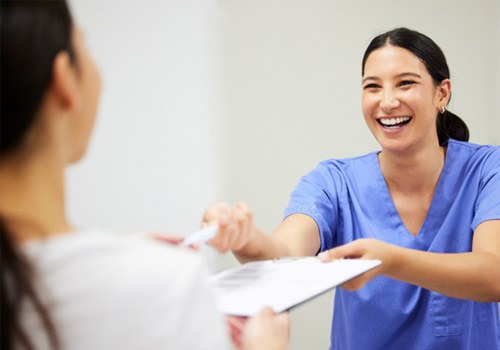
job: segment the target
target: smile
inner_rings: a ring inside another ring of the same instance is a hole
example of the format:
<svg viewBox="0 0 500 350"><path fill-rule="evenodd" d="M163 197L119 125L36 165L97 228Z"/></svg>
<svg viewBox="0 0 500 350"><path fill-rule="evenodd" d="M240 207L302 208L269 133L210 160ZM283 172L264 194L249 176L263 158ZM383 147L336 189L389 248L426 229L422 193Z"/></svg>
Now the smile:
<svg viewBox="0 0 500 350"><path fill-rule="evenodd" d="M384 127L391 128L398 128L403 126L407 124L412 118L407 116L405 117L385 117L377 119L378 123Z"/></svg>

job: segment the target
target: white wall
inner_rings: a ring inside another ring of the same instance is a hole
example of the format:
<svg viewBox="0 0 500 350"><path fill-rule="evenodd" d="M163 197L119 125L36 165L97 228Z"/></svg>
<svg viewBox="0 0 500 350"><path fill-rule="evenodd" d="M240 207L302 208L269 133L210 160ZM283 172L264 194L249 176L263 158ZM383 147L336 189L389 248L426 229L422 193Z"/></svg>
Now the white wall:
<svg viewBox="0 0 500 350"><path fill-rule="evenodd" d="M147 229L186 234L198 228L201 216L208 203L214 200L219 187L218 145L220 122L216 117L218 95L214 82L213 58L215 51L213 1L165 1L159 0L137 1L105 1L71 0L73 12L85 33L87 43L102 73L103 89L97 125L90 149L84 161L69 171L69 214L77 224L88 226L101 226L125 232Z"/></svg>
<svg viewBox="0 0 500 350"><path fill-rule="evenodd" d="M377 1L301 0L70 0L76 17L83 27L90 49L102 71L104 86L98 124L87 158L68 172L69 213L75 223L85 226L102 226L125 232L149 229L185 234L196 229L205 206L217 199L247 201L254 210L257 224L271 232L280 221L290 193L300 177L325 158L356 155L374 150L377 146L363 123L360 106L360 61L365 48L373 36L396 26L407 26L428 34L442 47L448 58L454 87L451 109L463 117L470 126L473 142L500 144L500 58L500 8L498 0L381 0ZM292 311L292 349L324 349L328 347L333 291ZM236 263L228 254L219 262L224 268Z"/></svg>

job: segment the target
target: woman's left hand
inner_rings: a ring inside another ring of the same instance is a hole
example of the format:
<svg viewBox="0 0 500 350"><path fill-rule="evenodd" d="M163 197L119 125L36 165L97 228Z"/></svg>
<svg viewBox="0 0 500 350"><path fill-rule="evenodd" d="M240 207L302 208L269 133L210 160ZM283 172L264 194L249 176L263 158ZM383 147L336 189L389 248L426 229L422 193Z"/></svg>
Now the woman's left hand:
<svg viewBox="0 0 500 350"><path fill-rule="evenodd" d="M337 259L354 259L358 258L363 259L377 259L382 261L381 265L341 285L342 288L351 291L356 290L361 288L372 279L379 275L388 273L396 264L398 247L375 239L367 238L363 238L354 241L320 253L318 256L322 261L329 261Z"/></svg>
<svg viewBox="0 0 500 350"><path fill-rule="evenodd" d="M136 233L131 236L133 238L146 238L153 239L157 241L171 245L182 247L182 242L184 241L185 237L177 235L157 232L151 231L141 231L143 232ZM198 251L200 247L197 243L185 248L195 251Z"/></svg>

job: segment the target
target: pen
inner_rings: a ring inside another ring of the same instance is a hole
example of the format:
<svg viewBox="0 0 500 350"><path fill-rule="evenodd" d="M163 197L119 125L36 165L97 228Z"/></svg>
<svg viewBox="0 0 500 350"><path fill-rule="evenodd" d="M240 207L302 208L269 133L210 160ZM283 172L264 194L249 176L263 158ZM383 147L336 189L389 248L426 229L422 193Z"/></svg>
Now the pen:
<svg viewBox="0 0 500 350"><path fill-rule="evenodd" d="M181 244L185 246L188 246L199 243L203 243L212 239L216 234L218 230L218 225L213 225L199 230L191 234L184 239Z"/></svg>

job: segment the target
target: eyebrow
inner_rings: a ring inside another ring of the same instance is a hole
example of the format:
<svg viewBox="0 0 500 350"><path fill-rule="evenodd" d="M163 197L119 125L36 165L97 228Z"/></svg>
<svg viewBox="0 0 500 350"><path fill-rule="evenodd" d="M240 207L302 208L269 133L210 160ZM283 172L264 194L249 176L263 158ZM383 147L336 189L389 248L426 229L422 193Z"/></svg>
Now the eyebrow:
<svg viewBox="0 0 500 350"><path fill-rule="evenodd" d="M421 76L419 74L410 72L403 72L405 73L401 73L395 76L395 78L400 78L408 76L416 77L417 78L421 78ZM378 80L380 79L375 76L369 76L362 79L362 83L363 83L368 80Z"/></svg>

